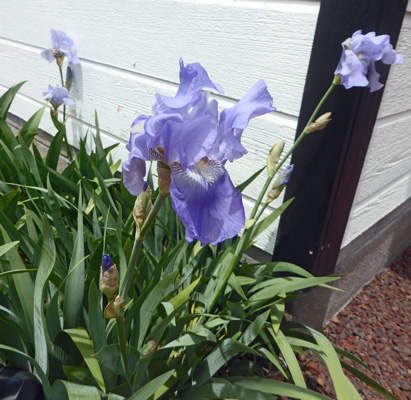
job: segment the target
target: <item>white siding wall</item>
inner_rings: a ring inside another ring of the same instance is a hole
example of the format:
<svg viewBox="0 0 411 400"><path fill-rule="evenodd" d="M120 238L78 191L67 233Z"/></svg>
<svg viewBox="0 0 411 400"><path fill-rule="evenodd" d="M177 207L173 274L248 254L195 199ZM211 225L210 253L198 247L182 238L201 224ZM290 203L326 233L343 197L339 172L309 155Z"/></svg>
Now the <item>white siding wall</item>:
<svg viewBox="0 0 411 400"><path fill-rule="evenodd" d="M389 76L372 137L359 183L342 245L345 246L405 201L411 197L411 62L411 5L408 5L408 10L405 17L396 50L405 56L404 65L400 66L395 65L391 67Z"/></svg>
<svg viewBox="0 0 411 400"><path fill-rule="evenodd" d="M97 110L106 145L119 141L123 144L116 151L116 156L124 160L127 156L124 145L128 141L130 124L137 115L150 113L156 91L171 96L177 91L179 63L181 55L186 63L199 62L206 68L212 79L224 87L226 95L217 97L222 108L231 106L259 79L265 79L279 111L252 121L244 136L244 144L250 153L228 168L235 185L240 183L263 165L270 147L279 140L286 139L288 149L293 141L319 7L319 1L271 1L266 2L223 0L136 1L128 0L117 2L106 0L95 1L3 0L0 18L0 93L22 80L27 80L10 111L25 120L43 104L41 93L49 83L59 83L58 71L55 64L49 64L39 56L40 51L49 44L49 28L63 30L75 40L81 65L74 69L74 84L73 93L76 104L71 120L71 141L75 144L94 121L94 110ZM266 177L262 176L245 193L246 211L250 212L253 203ZM274 242L274 228L259 241L259 247L272 253ZM40 126L53 133L51 120L46 115Z"/></svg>

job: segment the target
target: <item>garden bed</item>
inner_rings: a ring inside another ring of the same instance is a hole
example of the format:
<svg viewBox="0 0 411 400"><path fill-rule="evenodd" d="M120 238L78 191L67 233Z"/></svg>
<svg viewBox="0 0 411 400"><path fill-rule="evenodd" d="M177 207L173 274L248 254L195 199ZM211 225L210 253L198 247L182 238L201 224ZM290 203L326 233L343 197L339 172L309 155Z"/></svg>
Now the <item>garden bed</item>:
<svg viewBox="0 0 411 400"><path fill-rule="evenodd" d="M411 394L411 254L411 246L388 267L384 270L359 293L338 315L333 317L325 327L324 332L332 343L355 355L368 364L375 373L381 384L388 389L401 400L411 400ZM306 374L307 379L312 388L334 399L335 393L330 379L326 374L326 369L314 358L301 356L300 360L305 364ZM364 384L354 377L350 376L364 400L378 400L384 398L368 388Z"/></svg>

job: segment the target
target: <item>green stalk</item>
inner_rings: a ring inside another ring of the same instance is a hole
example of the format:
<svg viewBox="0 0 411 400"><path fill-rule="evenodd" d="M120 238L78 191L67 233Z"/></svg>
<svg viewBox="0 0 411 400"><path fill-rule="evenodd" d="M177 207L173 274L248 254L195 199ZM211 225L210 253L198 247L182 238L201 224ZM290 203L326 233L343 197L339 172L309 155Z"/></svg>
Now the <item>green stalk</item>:
<svg viewBox="0 0 411 400"><path fill-rule="evenodd" d="M126 341L123 316L116 318L118 333L123 362L126 375L128 382L131 386L130 374L129 372L128 359L126 345Z"/></svg>
<svg viewBox="0 0 411 400"><path fill-rule="evenodd" d="M60 76L61 82L62 87L65 87L64 79L63 77L62 66L58 65L59 69ZM67 106L63 105L63 123L65 123L66 115L66 107Z"/></svg>
<svg viewBox="0 0 411 400"><path fill-rule="evenodd" d="M66 130L64 133L64 138L66 145L67 152L70 160L71 162L73 159L73 157L70 148L68 140ZM64 79L62 70L62 66L61 66L58 64L61 82L62 87L65 87ZM67 123L66 122L66 107L63 103L63 124ZM56 114L56 119L58 116L57 110L56 109L57 116Z"/></svg>
<svg viewBox="0 0 411 400"><path fill-rule="evenodd" d="M132 280L134 271L137 263L139 253L145 236L148 230L154 221L166 197L159 193L150 213L142 227L140 232L139 239L135 239L127 271L119 293L119 297L124 300L125 300ZM124 316L116 318L119 340L122 354L122 358L128 382L131 385L128 362L126 346L126 339L124 327Z"/></svg>
<svg viewBox="0 0 411 400"><path fill-rule="evenodd" d="M335 80L331 85L318 104L301 134L297 139L291 148L277 165L274 173L272 177L268 177L257 199L249 219L254 219L256 215L261 202L271 182L278 171L307 134L306 130L316 117L324 103L330 94L338 84ZM252 229L247 229L240 239L237 245L235 254L223 278L222 282L209 304L208 310L211 310L215 305L218 299L224 291L230 277L236 266L240 261L243 253L244 243L247 242L252 231ZM258 220L267 206L265 203L255 219Z"/></svg>
<svg viewBox="0 0 411 400"><path fill-rule="evenodd" d="M126 275L123 282L120 292L120 298L125 299L127 295L130 286L134 271L137 261L140 250L144 239L140 240L136 238L133 247ZM144 238L148 230L154 221L160 209L166 198L167 197L159 193L150 213L141 229L139 237Z"/></svg>
<svg viewBox="0 0 411 400"><path fill-rule="evenodd" d="M311 116L303 131L300 136L296 140L291 148L277 165L274 173L272 177L268 177L258 197L250 216L250 219L254 219L257 213L259 207L261 203L262 199L266 192L272 180L282 166L298 146L307 134L306 130L309 126L314 120L322 107L324 103L334 89L338 85L334 80L331 85L318 104ZM264 211L268 204L264 204L262 208L255 219L258 220Z"/></svg>

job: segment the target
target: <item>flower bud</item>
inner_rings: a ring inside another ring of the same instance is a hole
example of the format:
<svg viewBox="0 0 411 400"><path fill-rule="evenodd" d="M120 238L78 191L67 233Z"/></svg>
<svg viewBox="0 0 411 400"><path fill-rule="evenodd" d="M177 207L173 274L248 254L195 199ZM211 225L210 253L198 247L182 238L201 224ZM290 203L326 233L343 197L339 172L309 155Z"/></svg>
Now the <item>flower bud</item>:
<svg viewBox="0 0 411 400"><path fill-rule="evenodd" d="M70 66L67 67L66 77L66 81L65 86L68 91L70 91L72 84L73 78L73 74L72 70Z"/></svg>
<svg viewBox="0 0 411 400"><path fill-rule="evenodd" d="M168 165L166 164L162 161L158 161L157 163L158 181L159 190L161 194L161 195L165 197L169 195L169 187L171 183L171 171Z"/></svg>
<svg viewBox="0 0 411 400"><path fill-rule="evenodd" d="M111 300L109 304L105 307L104 314L105 318L110 319L122 317L124 314L125 307L124 304L124 300L122 299L118 296L116 296L116 298Z"/></svg>
<svg viewBox="0 0 411 400"><path fill-rule="evenodd" d="M147 182L145 181L143 190L141 194L137 198L134 205L133 214L137 229L136 236L140 236L140 230L144 224L152 208L152 203L151 199L152 191ZM140 238L143 239L145 238Z"/></svg>
<svg viewBox="0 0 411 400"><path fill-rule="evenodd" d="M305 130L306 133L310 133L316 131L323 130L331 120L329 117L331 116L331 111L320 116L316 121L311 123Z"/></svg>
<svg viewBox="0 0 411 400"><path fill-rule="evenodd" d="M157 345L157 343L153 340L149 340L144 346L142 350L141 357L143 359L145 359L149 357L155 352Z"/></svg>
<svg viewBox="0 0 411 400"><path fill-rule="evenodd" d="M276 166L280 158L280 157L285 145L285 141L280 141L273 146L269 154L267 161L267 169L268 175L270 178L274 176L275 172Z"/></svg>
<svg viewBox="0 0 411 400"><path fill-rule="evenodd" d="M101 281L101 287L104 294L110 299L113 297L117 290L119 285L119 276L118 271L116 266L109 255L105 254L102 259L101 271L100 275Z"/></svg>
<svg viewBox="0 0 411 400"><path fill-rule="evenodd" d="M294 167L294 165L288 165L282 173L281 172L275 181L271 189L267 194L267 198L265 203L268 204L279 197L285 187L289 181Z"/></svg>

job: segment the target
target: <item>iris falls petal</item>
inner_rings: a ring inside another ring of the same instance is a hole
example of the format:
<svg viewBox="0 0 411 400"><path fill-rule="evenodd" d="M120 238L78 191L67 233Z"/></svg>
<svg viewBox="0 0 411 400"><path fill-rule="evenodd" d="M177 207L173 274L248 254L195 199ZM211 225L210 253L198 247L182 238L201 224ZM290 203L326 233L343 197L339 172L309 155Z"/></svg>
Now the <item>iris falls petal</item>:
<svg viewBox="0 0 411 400"><path fill-rule="evenodd" d="M228 238L234 237L243 227L245 222L245 217L241 194L234 186L230 179L228 174L223 165L214 161L205 159L196 164L194 168L185 170L176 164L172 168L172 182L169 189L174 209L186 228L186 240L190 242L197 238L203 245L210 243L214 245Z"/></svg>

